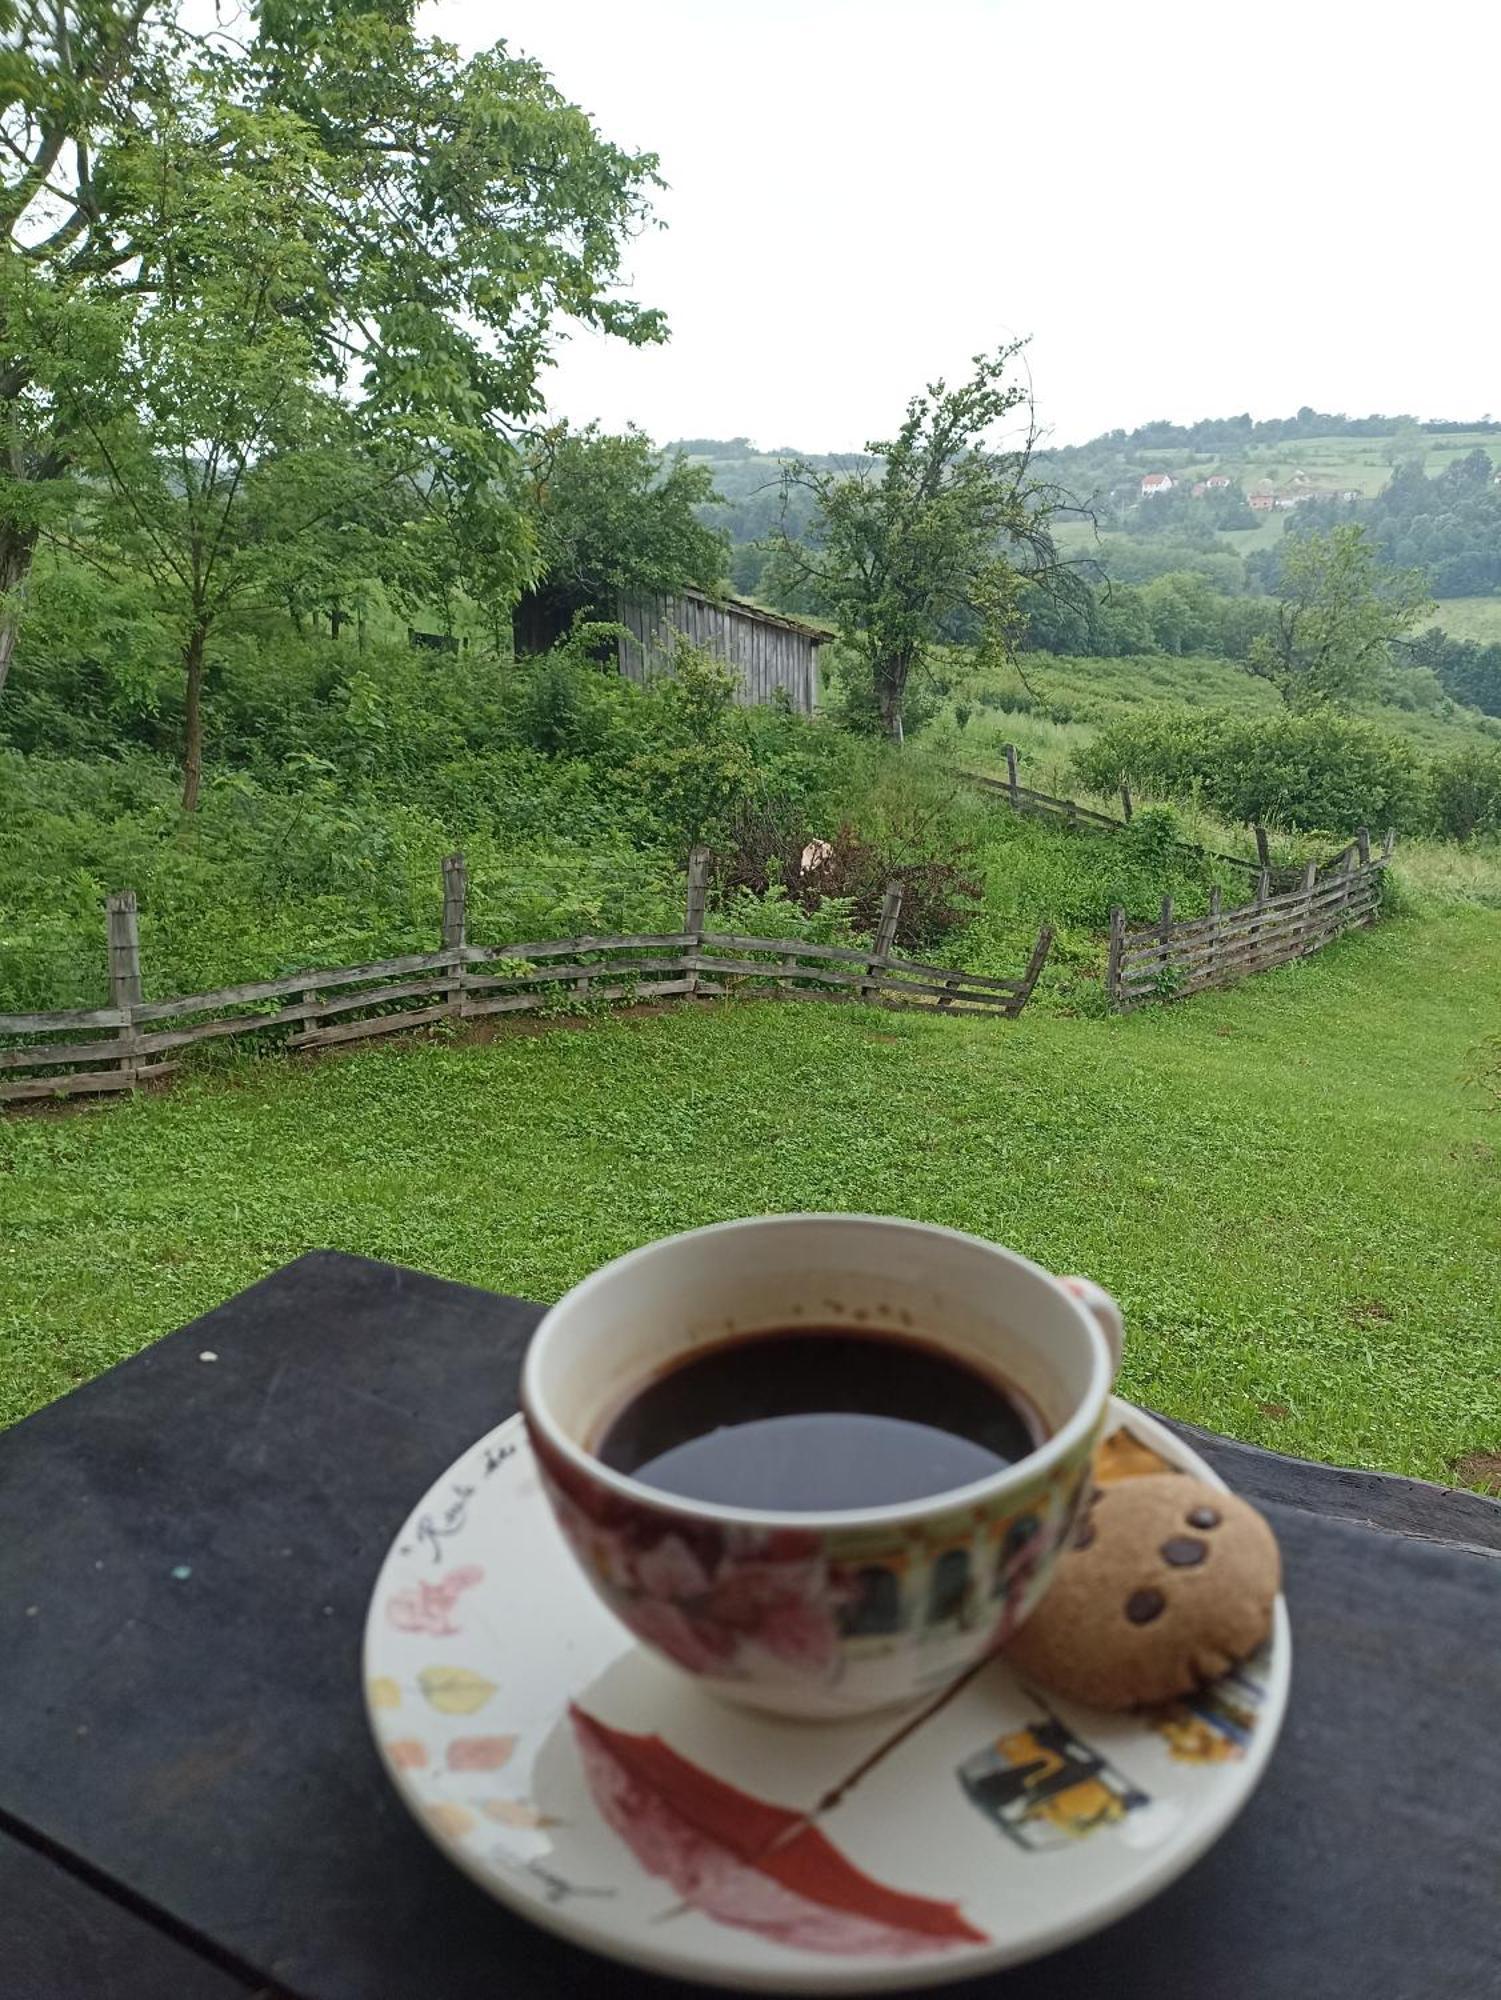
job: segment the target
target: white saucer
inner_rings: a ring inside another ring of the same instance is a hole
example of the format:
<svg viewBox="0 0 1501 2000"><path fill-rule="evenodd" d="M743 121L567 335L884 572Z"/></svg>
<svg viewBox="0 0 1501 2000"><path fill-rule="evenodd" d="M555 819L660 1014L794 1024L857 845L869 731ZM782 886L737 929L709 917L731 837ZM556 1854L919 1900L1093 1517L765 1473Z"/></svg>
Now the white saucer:
<svg viewBox="0 0 1501 2000"><path fill-rule="evenodd" d="M371 1726L394 1785L431 1838L481 1886L522 1914L582 1946L664 1974L742 1989L846 1994L939 1983L1018 1963L1080 1938L1157 1894L1217 1840L1258 1784L1283 1720L1290 1674L1289 1622L1279 1599L1273 1638L1256 1660L1193 1703L1155 1714L1110 1715L1039 1696L996 1659L939 1707L827 1724L785 1721L729 1706L641 1650L580 1577L552 1521L519 1415L468 1449L416 1508L384 1561L366 1624L363 1674ZM1117 1400L1112 1410L1117 1475L1176 1467L1224 1484L1163 1426Z"/></svg>

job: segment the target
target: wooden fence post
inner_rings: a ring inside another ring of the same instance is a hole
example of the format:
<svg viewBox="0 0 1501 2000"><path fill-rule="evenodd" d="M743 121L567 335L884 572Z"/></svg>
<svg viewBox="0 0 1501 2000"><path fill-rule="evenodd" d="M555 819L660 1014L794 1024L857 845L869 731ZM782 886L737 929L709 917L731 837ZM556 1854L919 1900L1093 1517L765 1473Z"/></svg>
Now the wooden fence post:
<svg viewBox="0 0 1501 2000"><path fill-rule="evenodd" d="M464 853L457 851L444 857L442 864L443 882L442 949L454 953L455 983L446 995L450 1014L461 1017L463 1010L463 951L466 941L467 903L467 869Z"/></svg>
<svg viewBox="0 0 1501 2000"><path fill-rule="evenodd" d="M1316 934L1312 929L1313 899L1318 880L1319 871L1317 859L1311 859L1305 866L1302 886L1305 898L1301 917L1304 928L1302 937L1292 955L1296 957L1303 957L1316 948L1315 940Z"/></svg>
<svg viewBox="0 0 1501 2000"><path fill-rule="evenodd" d="M133 1060L135 1032L131 1016L142 999L136 893L128 890L108 895L106 899L108 958L111 1005L125 1012L127 1018L116 1028L120 1054L119 1069L134 1081L138 1072Z"/></svg>
<svg viewBox="0 0 1501 2000"><path fill-rule="evenodd" d="M1166 973L1169 968L1173 922L1173 900L1171 895L1164 895L1161 901L1158 929L1160 941L1160 949L1158 957L1159 975Z"/></svg>
<svg viewBox="0 0 1501 2000"><path fill-rule="evenodd" d="M1263 871L1267 871L1269 867L1269 848L1268 837L1264 826L1257 821L1252 828L1255 841L1259 868Z"/></svg>
<svg viewBox="0 0 1501 2000"><path fill-rule="evenodd" d="M1013 1018L1020 1014L1029 999L1049 955L1054 938L1053 928L1045 922L1040 928L1032 953L1022 975L1018 992L1013 1003L1005 1011Z"/></svg>
<svg viewBox="0 0 1501 2000"><path fill-rule="evenodd" d="M688 938L685 950L688 995L693 996L698 990L697 957L702 948L711 857L709 848L700 844L691 850L688 866L684 930Z"/></svg>
<svg viewBox="0 0 1501 2000"><path fill-rule="evenodd" d="M1120 794L1125 822L1129 824L1133 815L1133 802L1128 780L1122 776L1120 787Z"/></svg>
<svg viewBox="0 0 1501 2000"><path fill-rule="evenodd" d="M1209 944L1209 980L1211 984L1216 983L1219 966L1220 945L1222 930L1222 892L1219 884L1213 884L1210 890L1208 912L1211 928Z"/></svg>
<svg viewBox="0 0 1501 2000"><path fill-rule="evenodd" d="M1107 1006L1112 1012L1118 1008L1122 997L1120 993L1125 924L1124 908L1118 905L1111 908L1106 983Z"/></svg>
<svg viewBox="0 0 1501 2000"><path fill-rule="evenodd" d="M1389 859L1394 851L1397 836L1395 827L1389 827L1384 837L1382 853L1383 860Z"/></svg>
<svg viewBox="0 0 1501 2000"><path fill-rule="evenodd" d="M1357 830L1356 839L1358 859L1360 866L1364 867L1369 865L1371 856L1369 828L1362 826Z"/></svg>
<svg viewBox="0 0 1501 2000"><path fill-rule="evenodd" d="M859 999L868 1000L878 991L874 978L886 967L893 952L905 886L897 879L887 884L880 916L874 937L872 956L868 964L868 971L872 978L872 983L862 983L858 990Z"/></svg>
<svg viewBox="0 0 1501 2000"><path fill-rule="evenodd" d="M1007 779L1012 809L1019 809L1019 788L1017 751L1013 744L1007 743L1004 748L1007 770Z"/></svg>

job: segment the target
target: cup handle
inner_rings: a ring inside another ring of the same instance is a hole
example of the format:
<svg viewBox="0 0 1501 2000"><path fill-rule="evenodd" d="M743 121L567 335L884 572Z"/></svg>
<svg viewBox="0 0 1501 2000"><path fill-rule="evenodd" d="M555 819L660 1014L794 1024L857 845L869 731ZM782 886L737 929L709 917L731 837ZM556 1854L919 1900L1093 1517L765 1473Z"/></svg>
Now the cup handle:
<svg viewBox="0 0 1501 2000"><path fill-rule="evenodd" d="M1065 1276L1059 1282L1088 1309L1103 1333L1112 1356L1112 1380L1119 1372L1123 1356L1124 1326L1121 1310L1113 1297L1092 1280L1079 1276Z"/></svg>

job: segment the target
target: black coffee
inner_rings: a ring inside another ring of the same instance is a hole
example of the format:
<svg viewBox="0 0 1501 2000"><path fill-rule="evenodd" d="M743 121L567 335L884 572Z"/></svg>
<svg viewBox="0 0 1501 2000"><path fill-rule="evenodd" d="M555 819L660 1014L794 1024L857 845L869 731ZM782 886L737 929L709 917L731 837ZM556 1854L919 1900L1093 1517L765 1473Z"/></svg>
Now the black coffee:
<svg viewBox="0 0 1501 2000"><path fill-rule="evenodd" d="M794 1327L749 1336L712 1347L666 1371L637 1394L610 1423L597 1451L605 1464L679 1497L756 1509L819 1512L893 1504L958 1488L1000 1470L1037 1447L1045 1434L1032 1411L988 1374L921 1340L827 1328Z"/></svg>

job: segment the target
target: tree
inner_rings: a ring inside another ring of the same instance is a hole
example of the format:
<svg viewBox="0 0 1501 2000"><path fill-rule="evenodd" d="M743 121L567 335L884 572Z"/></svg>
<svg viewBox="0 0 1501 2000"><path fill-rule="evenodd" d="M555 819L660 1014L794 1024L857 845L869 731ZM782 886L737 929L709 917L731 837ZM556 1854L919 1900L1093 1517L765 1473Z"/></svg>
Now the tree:
<svg viewBox="0 0 1501 2000"><path fill-rule="evenodd" d="M526 505L535 539L537 578L515 609L515 641L518 654L541 652L565 635L576 616L587 611L611 620L617 593L670 593L689 585L712 591L725 576L727 537L699 519L696 510L715 497L709 467L691 464L680 451L666 462L641 431L609 436L592 424L581 431L551 430L537 439L527 458Z"/></svg>
<svg viewBox="0 0 1501 2000"><path fill-rule="evenodd" d="M339 390L367 435L429 463L421 494L454 563L489 582L507 577L511 539L495 527L516 435L541 409L539 378L560 316L636 343L664 338L664 321L616 292L622 242L647 220L656 159L611 147L536 64L497 47L468 59L412 27L413 0L265 0L248 41L219 25L196 37L180 24L174 0L4 0L7 49L0 103L0 410L7 456L0 467L0 684L8 666L33 549L47 520L72 501L56 489L75 445L53 383L59 365L76 378L77 348L69 324L79 309L146 310L170 280L171 229L139 232L140 164L189 133L204 162L232 175L240 164L241 118L273 113L298 130L307 284L284 308L305 336L321 377Z"/></svg>
<svg viewBox="0 0 1501 2000"><path fill-rule="evenodd" d="M114 580L147 578L159 620L178 647L184 674L182 758L184 810L197 805L202 771L204 681L211 639L250 606L280 599L329 554L327 528L360 496L401 476L401 466L383 472L362 448L353 411L323 385L305 304L322 280L312 240L309 182L316 170L307 131L288 115L188 104L121 166L136 178L131 227L157 275L150 292L137 301L73 302L68 332L51 364L49 388L77 468L71 513L48 532ZM234 141L226 149L204 145L200 119L209 109Z"/></svg>
<svg viewBox="0 0 1501 2000"><path fill-rule="evenodd" d="M184 64L188 41L168 10L145 0L6 0L3 13L4 61L0 91L0 414L4 453L0 475L0 690L10 669L33 554L44 523L64 500L55 484L67 465L67 443L45 384L38 380L38 360L61 339L73 301L127 289L142 282L130 230L120 227L111 196L115 156L128 135L147 135Z"/></svg>
<svg viewBox="0 0 1501 2000"><path fill-rule="evenodd" d="M1392 647L1429 606L1421 575L1411 570L1384 570L1363 527L1349 522L1324 532L1286 538L1279 567L1279 596L1273 629L1253 639L1245 661L1249 672L1275 685L1289 709L1308 709L1324 703L1345 706L1362 693L1375 690Z"/></svg>
<svg viewBox="0 0 1501 2000"><path fill-rule="evenodd" d="M1032 464L1037 435L1026 387L1007 377L1024 344L1016 341L976 360L970 380L952 390L940 379L912 398L896 438L868 444L869 460L848 470L821 469L800 458L784 468L783 487L789 512L796 496L810 495L816 512L805 542L794 540L784 527L776 542L777 566L784 579L810 590L815 604L837 619L841 637L861 662L885 734L900 743L908 686L949 620L966 613L976 622L978 652L1009 658L1025 629L1028 587L1066 589L1075 579L1058 560L1050 532L1051 517L1065 503L1061 490L1038 476ZM986 441L1018 407L1027 413L1021 443L999 447Z"/></svg>

